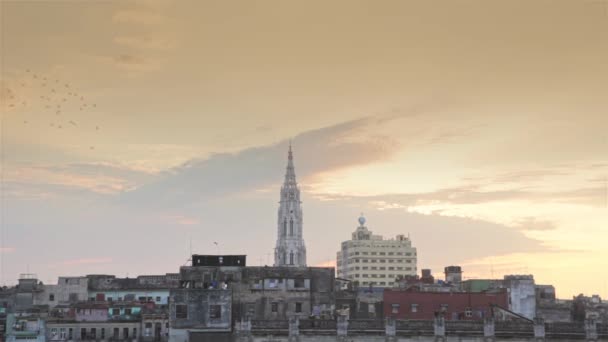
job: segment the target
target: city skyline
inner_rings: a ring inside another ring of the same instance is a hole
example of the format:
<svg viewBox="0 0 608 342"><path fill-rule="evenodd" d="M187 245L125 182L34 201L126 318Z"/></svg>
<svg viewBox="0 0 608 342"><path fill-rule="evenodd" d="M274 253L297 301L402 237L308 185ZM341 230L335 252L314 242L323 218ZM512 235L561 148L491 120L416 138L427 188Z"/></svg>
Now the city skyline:
<svg viewBox="0 0 608 342"><path fill-rule="evenodd" d="M188 259L190 251L201 254L247 254L250 263L272 264L276 233L277 194L284 178L285 154L291 138L297 161L298 182L301 189L308 265L333 265L341 241L348 240L362 211L372 232L385 236L409 233L418 253L418 269L430 268L437 277L446 265L462 265L465 278L501 278L505 274L533 274L538 284L554 284L561 299L580 293L608 296L608 149L605 86L608 75L607 3L558 1L527 3L523 12L516 4L492 2L433 5L387 1L370 8L364 1L296 4L241 4L158 1L29 3L1 2L2 19L2 234L2 283L14 283L19 273L34 272L45 282L56 281L57 276L105 273L121 275L169 273ZM62 101L59 92L75 97L57 110L46 98Z"/></svg>

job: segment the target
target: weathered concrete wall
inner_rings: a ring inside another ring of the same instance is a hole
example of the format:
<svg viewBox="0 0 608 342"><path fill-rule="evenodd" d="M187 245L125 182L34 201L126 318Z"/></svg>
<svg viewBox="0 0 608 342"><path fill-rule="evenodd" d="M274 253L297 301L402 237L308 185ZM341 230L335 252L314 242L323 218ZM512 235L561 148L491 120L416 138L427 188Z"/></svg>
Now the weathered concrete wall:
<svg viewBox="0 0 608 342"><path fill-rule="evenodd" d="M169 318L171 327L177 329L227 330L231 329L232 321L231 317L232 299L232 294L230 290L206 289L173 289L171 292L171 301ZM187 309L187 317L181 319L177 315L177 305L185 305ZM219 306L219 317L212 317L210 310L214 304Z"/></svg>
<svg viewBox="0 0 608 342"><path fill-rule="evenodd" d="M34 293L34 305L47 305L51 308L61 304L74 303L80 301L87 301L89 297L88 292L88 279L85 277L59 277L57 284L47 284L39 286L41 291Z"/></svg>
<svg viewBox="0 0 608 342"><path fill-rule="evenodd" d="M225 267L189 266L180 268L181 286L189 288L204 288L212 284L220 284L224 282L233 293L233 318L236 320L248 317L261 320L286 319L294 315L305 317L312 315L328 315L333 312L335 300L334 289L334 268L304 267L300 268L292 267Z"/></svg>
<svg viewBox="0 0 608 342"><path fill-rule="evenodd" d="M514 312L530 319L533 319L536 315L536 289L533 277L530 275L509 275L504 277L504 282L509 292L509 309Z"/></svg>

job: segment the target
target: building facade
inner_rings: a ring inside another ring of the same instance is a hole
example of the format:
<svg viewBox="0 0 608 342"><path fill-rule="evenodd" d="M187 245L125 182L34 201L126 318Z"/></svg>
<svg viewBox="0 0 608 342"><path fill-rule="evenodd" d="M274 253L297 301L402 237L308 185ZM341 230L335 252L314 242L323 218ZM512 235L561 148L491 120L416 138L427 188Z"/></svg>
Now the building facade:
<svg viewBox="0 0 608 342"><path fill-rule="evenodd" d="M449 293L437 292L423 292L407 290L385 289L384 294L384 312L385 316L403 320L431 320L435 317L437 313L441 313L447 320L482 320L493 316L492 308L495 304L501 307L507 307L508 303L508 295L506 290L498 291L494 293L476 293L454 292Z"/></svg>
<svg viewBox="0 0 608 342"><path fill-rule="evenodd" d="M409 238L403 235L397 235L395 239L385 239L379 235L375 235L365 226L366 220L362 215L359 220L359 225L353 233L351 240L342 242L341 250L337 254L337 260L338 278L348 279L362 286L393 287L397 278L417 275L417 252Z"/></svg>
<svg viewBox="0 0 608 342"><path fill-rule="evenodd" d="M300 191L297 184L293 160L293 154L290 144L288 155L288 162L284 182L280 194L280 203L278 212L277 231L277 238L274 256L274 266L302 267L306 267L306 249L303 237L303 221L300 195Z"/></svg>

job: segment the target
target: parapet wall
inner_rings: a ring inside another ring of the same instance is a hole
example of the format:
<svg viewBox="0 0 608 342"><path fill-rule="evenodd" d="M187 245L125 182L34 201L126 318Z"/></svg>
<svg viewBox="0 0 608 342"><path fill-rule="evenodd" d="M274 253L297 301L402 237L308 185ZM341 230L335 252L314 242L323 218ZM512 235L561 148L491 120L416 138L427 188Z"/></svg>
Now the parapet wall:
<svg viewBox="0 0 608 342"><path fill-rule="evenodd" d="M391 319L383 320L348 320L341 316L338 320L301 320L294 318L288 321L265 321L259 320L243 322L238 322L235 329L235 336L239 336L239 341L374 341L445 341L460 341L464 338L468 341L536 341L608 341L608 324L602 324L592 321L588 321L584 323L556 323L546 324L538 319L534 323L524 322L495 322L489 319L483 321L446 321L440 318L430 321L396 321Z"/></svg>

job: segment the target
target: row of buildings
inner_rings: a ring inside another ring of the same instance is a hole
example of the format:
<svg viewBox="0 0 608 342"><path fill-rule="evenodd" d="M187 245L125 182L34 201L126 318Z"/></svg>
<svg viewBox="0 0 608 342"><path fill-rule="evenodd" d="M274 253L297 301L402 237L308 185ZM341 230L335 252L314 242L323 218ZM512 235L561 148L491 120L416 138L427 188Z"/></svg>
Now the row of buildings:
<svg viewBox="0 0 608 342"><path fill-rule="evenodd" d="M33 275L22 275L16 286L0 288L0 341L170 341L174 342L215 341L235 341L243 331L258 330L267 340L284 341L273 337L274 332L289 328L290 342L301 321L311 331L335 327L344 332L348 322L358 322L359 331L383 329L382 322L402 322L419 322L420 327L428 327L427 323L438 319L456 322L511 321L528 323L540 319L547 322L602 321L608 324L607 305L598 297L578 297L570 301L557 301L553 286L536 285L531 275L509 275L501 279L462 280L462 269L458 266L446 266L444 279L437 281L427 268L418 273L417 252L408 236L398 235L393 239L385 239L369 230L362 215L350 240L343 242L337 256L337 271L329 267L307 267L300 193L296 180L292 151L290 146L284 183L281 189L277 225L277 236L273 266L247 266L246 255L193 255L189 265L180 267L178 272L129 278L118 278L112 275L89 275L77 277L59 277L56 284L43 284ZM411 334L420 333L425 329L415 328Z"/></svg>
<svg viewBox="0 0 608 342"><path fill-rule="evenodd" d="M322 267L246 266L246 256L193 255L191 265L179 267L179 273L131 278L119 278L109 275L90 275L79 277L60 277L56 284L44 284L30 275L23 275L17 285L0 291L0 335L3 341L31 340L44 341L231 341L243 322L252 322L255 326L285 322L296 318L303 321L334 322L341 317L351 321L432 321L439 316L447 321L497 321L531 323L539 319L549 323L593 320L608 325L608 305L598 297L576 297L569 301L557 301L553 287L535 284L533 276L509 275L502 279L461 281L458 277L460 270L457 266L446 267L446 279L436 281L431 274L401 278L392 288L357 286L357 282L336 278L334 269Z"/></svg>

